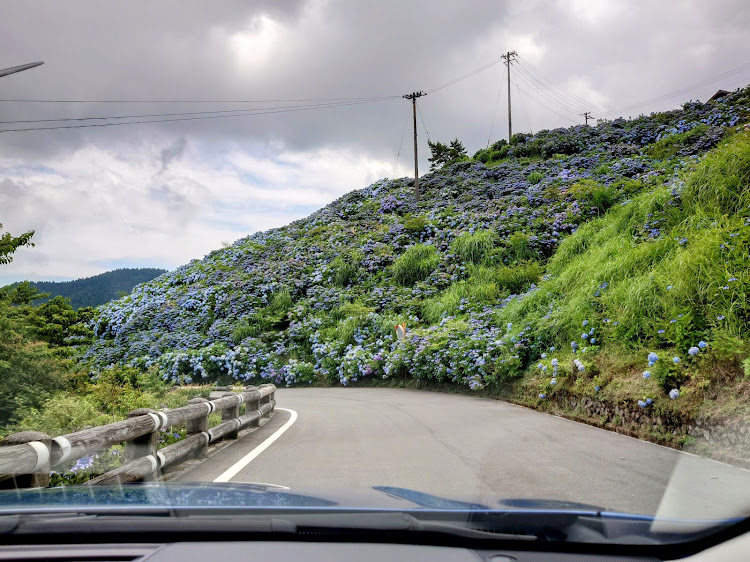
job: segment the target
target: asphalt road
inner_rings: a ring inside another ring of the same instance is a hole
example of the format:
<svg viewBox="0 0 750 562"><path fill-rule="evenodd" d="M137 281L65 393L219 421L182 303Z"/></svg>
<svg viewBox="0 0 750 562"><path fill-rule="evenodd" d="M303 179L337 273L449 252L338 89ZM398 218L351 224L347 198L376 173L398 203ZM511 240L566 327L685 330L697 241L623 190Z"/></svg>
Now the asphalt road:
<svg viewBox="0 0 750 562"><path fill-rule="evenodd" d="M619 511L667 516L705 518L750 515L750 471L498 401L479 398L409 390L368 388L278 389L276 415L263 428L244 437L180 476L179 481L213 481L219 478L233 482L262 482L312 490L370 489L374 485L405 487L449 498L473 501L490 496L501 498L540 498L581 502ZM276 432L277 440L265 441Z"/></svg>

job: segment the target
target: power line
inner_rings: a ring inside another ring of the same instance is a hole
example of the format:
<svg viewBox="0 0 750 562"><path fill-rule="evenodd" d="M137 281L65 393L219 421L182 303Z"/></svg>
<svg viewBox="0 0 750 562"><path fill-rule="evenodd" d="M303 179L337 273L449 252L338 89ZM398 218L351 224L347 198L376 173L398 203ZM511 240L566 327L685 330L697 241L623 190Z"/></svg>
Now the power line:
<svg viewBox="0 0 750 562"><path fill-rule="evenodd" d="M732 76L750 69L750 62L712 77L703 80L668 93L643 101L602 112L602 116L611 116L618 113L656 104L662 101L685 94L697 88L703 87L715 82Z"/></svg>
<svg viewBox="0 0 750 562"><path fill-rule="evenodd" d="M394 95L389 96L354 97L346 98L305 98L246 100L237 100L205 99L199 100L181 99L155 99L151 100L137 99L113 99L109 100L85 99L0 99L0 102L27 103L49 103L68 104L91 103L122 104L126 104L147 103L151 104L166 103L214 103L218 104L227 103L240 103L244 104L257 103L275 103L306 102L324 102L347 101L380 100L399 98L400 96Z"/></svg>
<svg viewBox="0 0 750 562"><path fill-rule="evenodd" d="M533 135L533 130L530 124L530 119L529 121L528 115L526 111L524 101L523 103L523 98L520 94L520 89L518 86L517 82L514 81L518 91L519 99L521 102L522 107L527 120L527 125L528 123L530 133Z"/></svg>
<svg viewBox="0 0 750 562"><path fill-rule="evenodd" d="M584 106L593 108L598 111L604 111L588 100L576 94L550 78L532 65L523 58L519 57L519 62L527 71L540 77L540 79L549 83L548 88L555 88L559 90L562 95L572 102L573 101L584 105Z"/></svg>
<svg viewBox="0 0 750 562"><path fill-rule="evenodd" d="M410 115L407 114L407 118L404 126L400 143L399 148L397 154L396 161L394 165L394 169L392 175L395 176L398 162L403 145L403 142L405 137L405 133L408 126L409 120Z"/></svg>
<svg viewBox="0 0 750 562"><path fill-rule="evenodd" d="M0 125L14 124L33 123L64 122L69 121L110 120L133 119L160 117L189 116L196 115L254 112L265 112L280 109L300 108L301 109L314 109L322 107L335 107L341 105L345 105L345 102L328 103L288 106L281 106L261 108L238 108L223 110L213 110L190 112L156 113L148 114L139 114L108 116L101 116L41 119L31 120L22 120L0 121ZM369 103L363 101L360 103Z"/></svg>
<svg viewBox="0 0 750 562"><path fill-rule="evenodd" d="M503 60L504 60L502 56L500 58L496 59L485 64L473 70L446 82L429 90L425 93L429 94L457 83L462 81L479 73L493 66Z"/></svg>
<svg viewBox="0 0 750 562"><path fill-rule="evenodd" d="M497 95L495 108L493 112L490 129L488 135L487 148L489 148L491 138L497 111L502 90L502 85L498 89L498 93ZM503 77L506 75L504 70Z"/></svg>
<svg viewBox="0 0 750 562"><path fill-rule="evenodd" d="M515 75L522 81L532 90L538 94L539 96L544 98L551 103L558 106L561 110L578 116L578 111L548 95L545 91L539 88L527 79L524 73L519 72Z"/></svg>
<svg viewBox="0 0 750 562"><path fill-rule="evenodd" d="M576 121L560 113L549 107L542 102L537 99L528 92L524 90L519 88L519 90L526 94L529 98L536 102L537 104L551 112L573 123L577 123Z"/></svg>
<svg viewBox="0 0 750 562"><path fill-rule="evenodd" d="M0 133L48 130L71 129L116 126L131 125L138 124L201 120L251 116L294 112L315 109L319 109L357 105L374 102L359 101L361 102L354 102L326 105L318 107L293 106L287 108L271 110L248 110L245 112L236 112L231 114L205 115L189 117L180 117L161 119L147 119L132 121L123 121L111 123L95 123L75 125L61 125L45 127L33 127L13 129L0 129Z"/></svg>
<svg viewBox="0 0 750 562"><path fill-rule="evenodd" d="M430 141L430 135L426 127L426 126L425 122L421 113L421 110L418 104L416 104L417 111L424 130L426 134L428 141Z"/></svg>

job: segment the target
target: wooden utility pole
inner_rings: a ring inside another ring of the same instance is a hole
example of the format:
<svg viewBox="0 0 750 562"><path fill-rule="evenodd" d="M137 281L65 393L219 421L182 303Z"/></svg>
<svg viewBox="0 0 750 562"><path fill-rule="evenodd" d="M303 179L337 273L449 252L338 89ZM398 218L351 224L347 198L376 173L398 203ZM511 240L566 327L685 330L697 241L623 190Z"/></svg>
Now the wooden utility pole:
<svg viewBox="0 0 750 562"><path fill-rule="evenodd" d="M507 78L508 100L508 126L509 128L508 141L509 145L512 137L512 126L511 103L511 93L510 70L511 63L517 55L516 51L511 51L501 56L505 61L507 68Z"/></svg>
<svg viewBox="0 0 750 562"><path fill-rule="evenodd" d="M414 145L414 152L415 182L414 184L415 188L415 198L416 202L419 202L420 198L418 170L418 159L417 136L416 106L416 98L426 95L423 91L418 91L408 94L401 97L412 100L413 110Z"/></svg>
<svg viewBox="0 0 750 562"><path fill-rule="evenodd" d="M585 112L581 114L580 115L584 116L585 120L585 125L588 125L588 119L593 119L590 112Z"/></svg>

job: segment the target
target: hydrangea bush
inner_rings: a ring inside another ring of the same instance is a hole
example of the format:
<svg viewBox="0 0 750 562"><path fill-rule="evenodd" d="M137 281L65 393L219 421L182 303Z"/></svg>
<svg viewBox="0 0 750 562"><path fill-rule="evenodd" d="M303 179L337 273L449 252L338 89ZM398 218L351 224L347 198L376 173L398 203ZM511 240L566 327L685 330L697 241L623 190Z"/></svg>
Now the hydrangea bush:
<svg viewBox="0 0 750 562"><path fill-rule="evenodd" d="M112 364L158 369L165 381L269 383L290 386L322 382L345 385L376 379L407 378L448 382L478 390L537 371L547 379L542 399L565 377L595 378L595 355L611 342L644 349L643 380L653 378L675 401L688 371L707 353L718 330L739 337L746 333L750 206L747 182L731 193L731 213L726 195L709 193L699 183L702 167L708 149L737 146L739 156L750 154L738 126L748 120L750 93L740 90L709 104L692 102L677 111L518 136L500 148L428 174L421 179L422 200L416 205L408 178L383 180L345 195L306 218L281 228L254 234L137 287L131 295L101 307L92 327L97 337L83 359L95 371ZM398 340L393 327L406 324L406 337Z"/></svg>

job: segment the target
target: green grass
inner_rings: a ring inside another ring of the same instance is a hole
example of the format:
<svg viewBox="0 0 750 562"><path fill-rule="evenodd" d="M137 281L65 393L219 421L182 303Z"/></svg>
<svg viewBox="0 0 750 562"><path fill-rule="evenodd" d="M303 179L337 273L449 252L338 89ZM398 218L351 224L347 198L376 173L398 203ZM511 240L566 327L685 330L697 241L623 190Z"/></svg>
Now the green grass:
<svg viewBox="0 0 750 562"><path fill-rule="evenodd" d="M409 286L418 281L424 280L437 266L440 260L439 254L434 246L427 244L419 244L410 247L400 256L394 262L392 268L394 278L396 282L404 286Z"/></svg>
<svg viewBox="0 0 750 562"><path fill-rule="evenodd" d="M500 314L500 320L535 325L544 341L567 348L572 340L580 340L582 322L587 319L601 331L596 336L618 340L631 347L650 346L672 348L681 356L700 339L710 339L720 332L738 336L745 330L750 314L746 288L750 275L750 263L745 255L750 236L746 223L750 201L750 136L740 135L713 152L685 175L685 186L681 196L674 198L667 186L637 193L627 205L615 207L603 217L585 224L563 242L549 262L547 272L553 277L525 299L513 303ZM643 235L643 225L650 217L663 219L662 235L655 240Z"/></svg>
<svg viewBox="0 0 750 562"><path fill-rule="evenodd" d="M480 230L473 233L466 233L459 236L451 243L450 249L451 253L457 255L463 262L476 264L482 262L487 255L492 251L497 241L497 233L493 230Z"/></svg>

